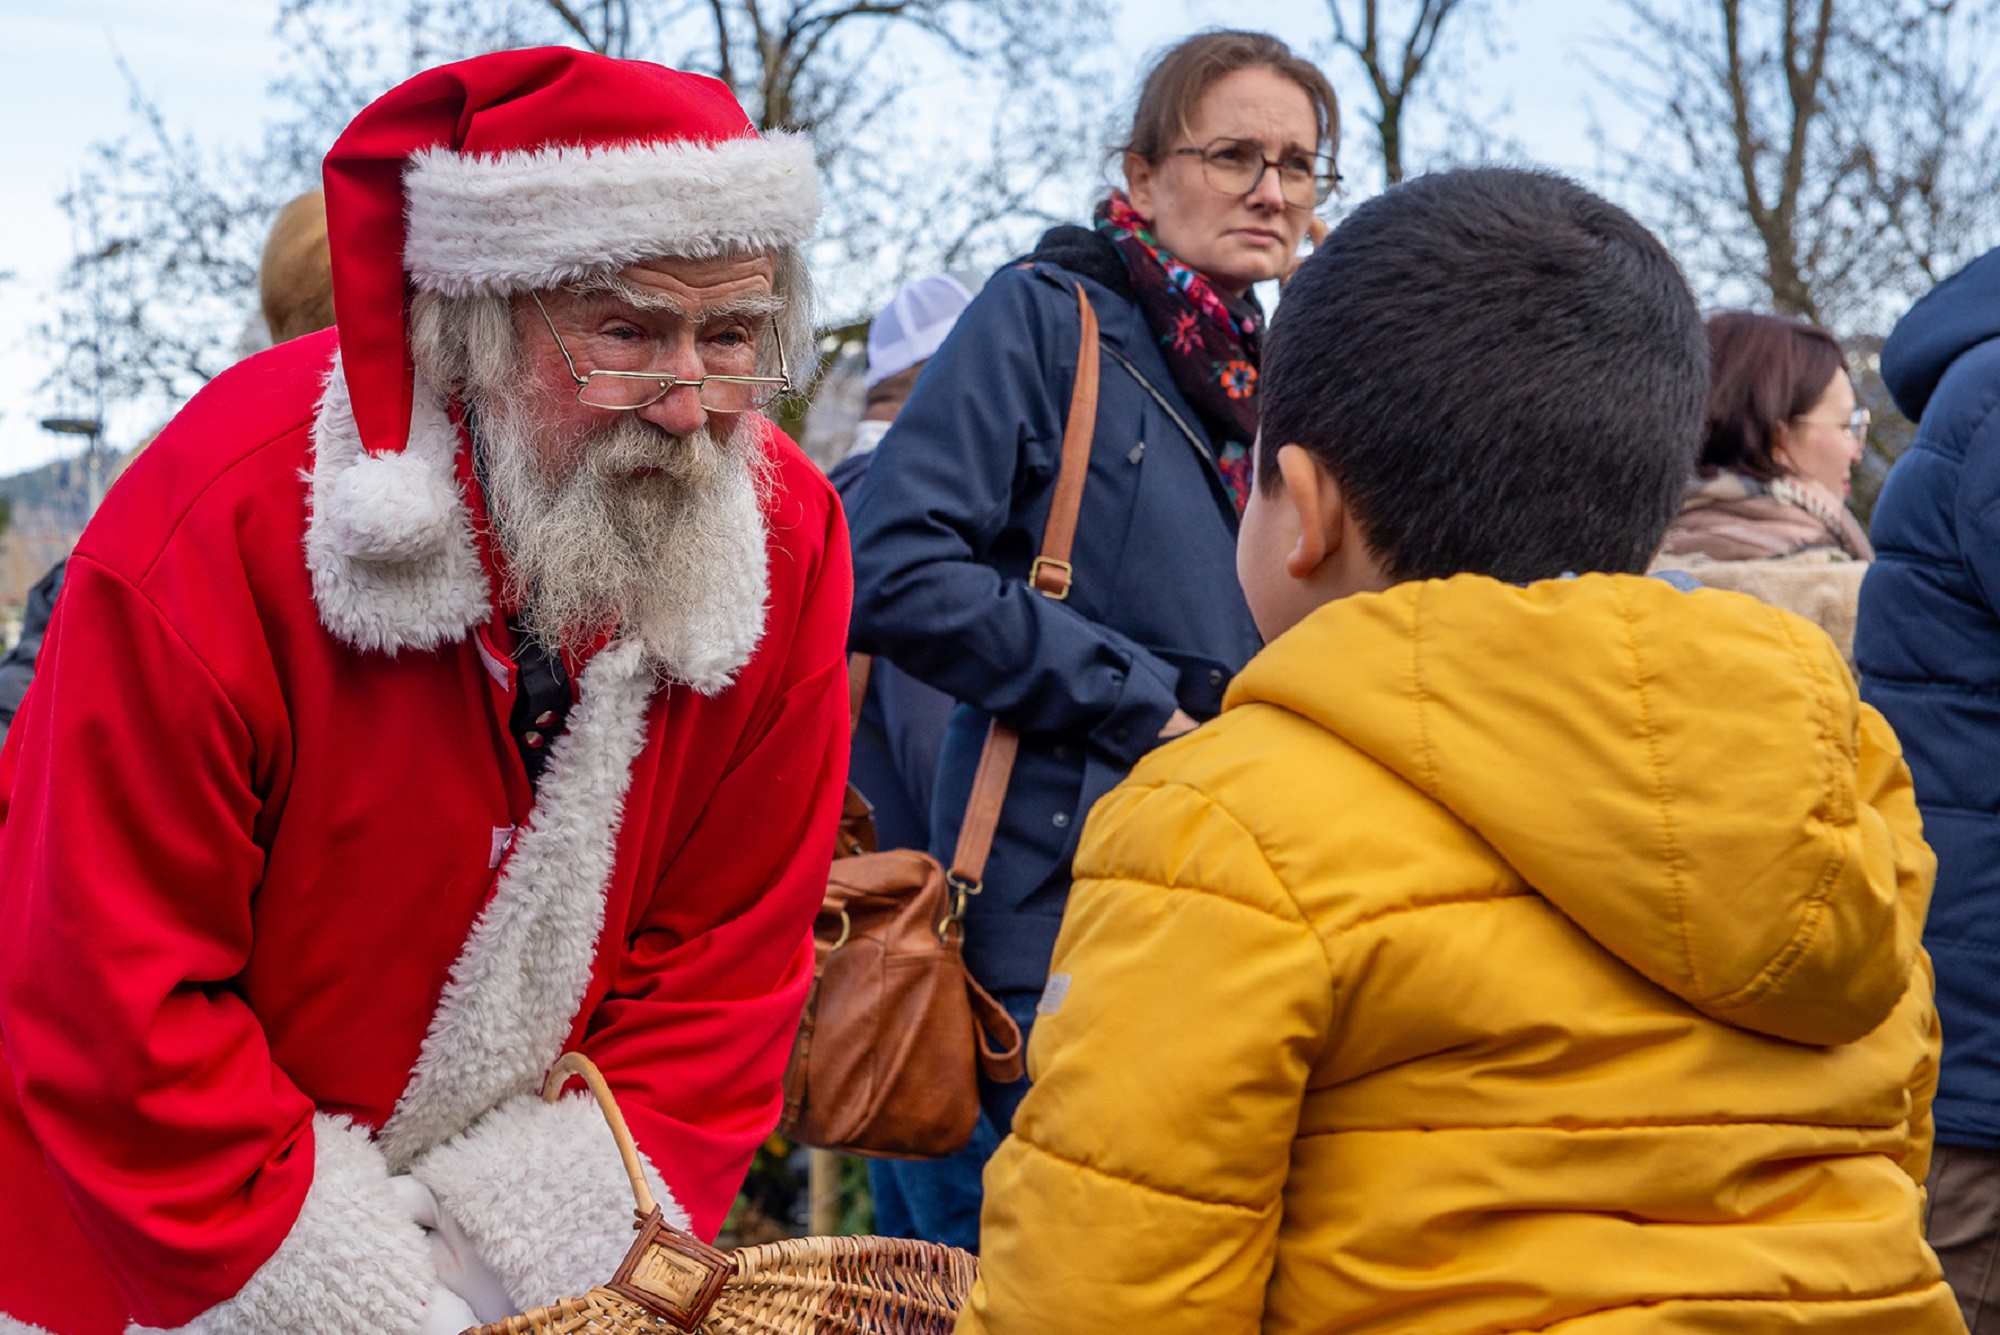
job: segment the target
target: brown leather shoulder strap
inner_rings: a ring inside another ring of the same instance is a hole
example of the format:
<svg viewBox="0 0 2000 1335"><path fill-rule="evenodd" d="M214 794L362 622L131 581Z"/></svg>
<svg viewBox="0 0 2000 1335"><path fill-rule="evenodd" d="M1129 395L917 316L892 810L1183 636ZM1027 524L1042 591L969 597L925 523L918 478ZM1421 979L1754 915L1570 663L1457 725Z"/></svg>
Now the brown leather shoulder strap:
<svg viewBox="0 0 2000 1335"><path fill-rule="evenodd" d="M872 668L872 656L858 653L850 653L848 657L850 731L858 729L864 705Z"/></svg>
<svg viewBox="0 0 2000 1335"><path fill-rule="evenodd" d="M1076 291L1082 323L1077 368L1063 437L1061 462L1040 552L1031 569L1029 585L1057 601L1068 597L1073 573L1070 558L1087 473L1098 399L1099 365L1098 323L1092 306L1079 283ZM995 720L990 726L947 878L958 897L953 913L963 914L963 896L978 893L1004 802L1019 741L1018 733Z"/></svg>
<svg viewBox="0 0 2000 1335"><path fill-rule="evenodd" d="M1062 445L1061 461L1040 553L1031 567L1029 583L1043 594L1059 600L1067 598L1074 574L1070 559L1087 474L1097 406L1099 373L1098 325L1094 310L1080 284L1076 287L1081 321L1080 349Z"/></svg>
<svg viewBox="0 0 2000 1335"><path fill-rule="evenodd" d="M991 722L961 827L949 874L955 890L970 894L978 892L1004 801L1019 742L1019 734L996 721Z"/></svg>

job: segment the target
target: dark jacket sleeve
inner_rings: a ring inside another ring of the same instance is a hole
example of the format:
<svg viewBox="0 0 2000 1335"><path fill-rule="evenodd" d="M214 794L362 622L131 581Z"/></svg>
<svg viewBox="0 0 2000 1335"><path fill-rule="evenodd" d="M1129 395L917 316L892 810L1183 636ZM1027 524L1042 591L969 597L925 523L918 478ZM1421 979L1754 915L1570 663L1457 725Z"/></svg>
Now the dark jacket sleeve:
<svg viewBox="0 0 2000 1335"><path fill-rule="evenodd" d="M1024 581L1046 517L1075 366L1080 325L1074 295L1034 270L1017 267L991 279L929 365L881 446L852 511L857 589L853 634L855 648L884 655L911 675L1020 729L1078 737L1127 767L1148 750L1176 707L1177 670L1129 638L1028 587ZM1081 525L1091 523L1091 500L1086 487Z"/></svg>
<svg viewBox="0 0 2000 1335"><path fill-rule="evenodd" d="M25 605L22 629L16 644L0 660L0 739L12 724L34 675L39 651L63 581L66 564L66 559L57 562L29 592Z"/></svg>

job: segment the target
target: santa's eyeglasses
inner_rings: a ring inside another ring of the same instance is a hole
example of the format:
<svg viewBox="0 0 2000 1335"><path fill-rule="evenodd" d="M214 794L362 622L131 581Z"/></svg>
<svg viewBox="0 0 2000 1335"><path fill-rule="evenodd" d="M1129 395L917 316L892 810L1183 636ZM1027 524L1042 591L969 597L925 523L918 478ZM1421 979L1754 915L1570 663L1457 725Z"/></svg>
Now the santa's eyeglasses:
<svg viewBox="0 0 2000 1335"><path fill-rule="evenodd" d="M614 411L633 411L649 407L679 388L694 388L701 408L725 414L761 410L792 388L780 338L777 347L780 373L777 377L709 374L691 380L645 371L596 370L581 373L537 293L530 293L578 387L577 401L587 406Z"/></svg>

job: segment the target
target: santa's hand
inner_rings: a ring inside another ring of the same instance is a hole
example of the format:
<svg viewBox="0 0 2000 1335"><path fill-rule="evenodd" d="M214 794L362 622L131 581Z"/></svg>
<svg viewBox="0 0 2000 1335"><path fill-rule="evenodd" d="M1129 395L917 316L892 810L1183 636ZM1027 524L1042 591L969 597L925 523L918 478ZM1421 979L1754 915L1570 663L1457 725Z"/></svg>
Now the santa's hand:
<svg viewBox="0 0 2000 1335"><path fill-rule="evenodd" d="M519 1313L520 1309L506 1289L505 1283L480 1254L455 1220L437 1201L428 1187L406 1174L390 1179L398 1200L413 1221L423 1228L440 1284L474 1320L466 1324L488 1324ZM425 1335L431 1335L432 1328L426 1324ZM452 1327L452 1335L466 1327Z"/></svg>
<svg viewBox="0 0 2000 1335"><path fill-rule="evenodd" d="M421 1311L417 1330L419 1335L456 1335L484 1324L464 1299L440 1282L434 1286L430 1297Z"/></svg>

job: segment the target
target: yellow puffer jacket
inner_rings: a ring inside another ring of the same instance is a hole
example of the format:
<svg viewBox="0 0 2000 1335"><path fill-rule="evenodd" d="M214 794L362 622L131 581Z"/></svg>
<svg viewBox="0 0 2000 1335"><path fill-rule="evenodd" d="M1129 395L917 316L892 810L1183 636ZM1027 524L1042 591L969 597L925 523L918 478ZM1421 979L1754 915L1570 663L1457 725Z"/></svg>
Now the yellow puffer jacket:
<svg viewBox="0 0 2000 1335"><path fill-rule="evenodd" d="M1894 735L1854 689L1833 645L1805 621L1730 592L1682 593L1655 578L1594 576L1514 587L1469 575L1331 603L1269 646L1235 682L1222 718L1150 757L1092 812L1030 1057L1036 1083L986 1176L982 1280L958 1329L995 1335L1236 1335L1243 1332L1908 1333L1965 1329L1919 1226L1938 1035L1920 932L1934 869Z"/></svg>

